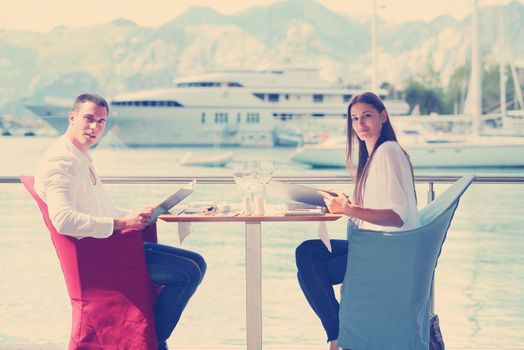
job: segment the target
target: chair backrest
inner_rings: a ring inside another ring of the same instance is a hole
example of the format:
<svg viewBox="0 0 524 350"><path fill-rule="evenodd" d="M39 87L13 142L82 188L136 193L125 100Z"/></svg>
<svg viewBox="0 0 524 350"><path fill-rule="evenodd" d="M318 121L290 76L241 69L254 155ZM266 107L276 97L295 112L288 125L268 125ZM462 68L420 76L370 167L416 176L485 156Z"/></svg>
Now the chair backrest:
<svg viewBox="0 0 524 350"><path fill-rule="evenodd" d="M468 175L462 177L449 187L433 201L430 203L420 211L420 215L421 225L424 226L441 215L441 214L452 206L457 206L459 200L462 195L470 185L474 179L473 175Z"/></svg>
<svg viewBox="0 0 524 350"><path fill-rule="evenodd" d="M47 206L45 202L39 196L34 189L34 177L30 176L21 176L20 178L21 182L33 198L37 204L42 214L45 223L49 230L57 234L57 232L49 218Z"/></svg>
<svg viewBox="0 0 524 350"><path fill-rule="evenodd" d="M382 232L356 229L352 224L348 228L349 249L346 274L342 288L340 312L340 322L339 347L355 349L428 349L430 289L437 261L450 224L460 198L474 178L467 175L451 186L432 203L422 210L422 226L415 230L396 232Z"/></svg>
<svg viewBox="0 0 524 350"><path fill-rule="evenodd" d="M23 185L33 198L39 207L41 213L45 224L49 231L56 252L58 256L70 298L81 298L80 292L81 290L80 281L75 264L66 264L65 261L72 261L76 260L75 238L59 234L52 223L48 213L48 209L47 205L34 190L34 177L30 176L21 176L20 179Z"/></svg>
<svg viewBox="0 0 524 350"><path fill-rule="evenodd" d="M151 225L143 231L129 231L124 234L116 233L105 239L88 238L79 239L58 233L50 220L46 203L38 195L34 189L34 178L29 176L21 176L20 180L37 203L49 232L59 259L72 305L73 317L71 336L69 344L69 349L86 348L136 348L151 349L156 348L156 336L154 324L153 304L155 295L149 280L145 263L143 240L156 242L156 225Z"/></svg>

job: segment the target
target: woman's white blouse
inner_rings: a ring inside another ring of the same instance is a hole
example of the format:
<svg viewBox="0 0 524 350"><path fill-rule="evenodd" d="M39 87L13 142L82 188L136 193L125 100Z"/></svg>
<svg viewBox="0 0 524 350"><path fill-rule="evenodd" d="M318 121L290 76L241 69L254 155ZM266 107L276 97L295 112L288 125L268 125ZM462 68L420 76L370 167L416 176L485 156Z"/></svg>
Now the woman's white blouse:
<svg viewBox="0 0 524 350"><path fill-rule="evenodd" d="M402 227L385 226L377 225L364 221L360 221L359 228L366 229L384 231L397 231L414 229L420 226L420 220L417 208L411 169L408 159L397 142L393 141L387 141L378 147L372 160L366 182L363 197L363 207L373 209L391 209L400 216L404 223Z"/></svg>
<svg viewBox="0 0 524 350"><path fill-rule="evenodd" d="M35 174L35 191L47 204L51 221L59 233L80 238L87 237L104 238L109 237L113 231L113 218L127 215L130 211L114 207L103 187L100 179L96 174L90 157L82 152L65 137L61 136L46 152L42 158Z"/></svg>

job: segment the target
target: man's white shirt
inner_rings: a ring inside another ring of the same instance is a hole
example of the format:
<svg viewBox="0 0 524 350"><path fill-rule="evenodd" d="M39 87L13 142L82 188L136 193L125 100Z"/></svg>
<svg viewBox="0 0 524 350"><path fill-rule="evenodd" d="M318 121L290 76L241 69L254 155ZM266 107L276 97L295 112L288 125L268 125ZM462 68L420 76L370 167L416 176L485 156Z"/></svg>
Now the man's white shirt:
<svg viewBox="0 0 524 350"><path fill-rule="evenodd" d="M51 221L56 229L60 233L78 238L90 237L101 238L109 237L113 233L114 217L124 216L129 214L128 210L117 208L113 205L103 187L101 181L95 171L90 157L82 152L68 140L65 136L61 136L45 153L39 163L35 176L35 191L47 204Z"/></svg>

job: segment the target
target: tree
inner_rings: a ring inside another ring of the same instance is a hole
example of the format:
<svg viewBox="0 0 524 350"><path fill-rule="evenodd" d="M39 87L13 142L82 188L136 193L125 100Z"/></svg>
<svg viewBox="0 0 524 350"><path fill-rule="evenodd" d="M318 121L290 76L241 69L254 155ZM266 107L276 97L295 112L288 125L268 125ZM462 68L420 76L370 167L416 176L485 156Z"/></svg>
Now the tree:
<svg viewBox="0 0 524 350"><path fill-rule="evenodd" d="M420 110L420 114L425 115L433 113L439 113L437 114L447 113L448 111L440 77L440 72L436 71L430 61L426 67L425 72L419 75L416 80L412 78L408 81L405 93L406 101L410 107L410 113L412 113L414 108L418 105Z"/></svg>
<svg viewBox="0 0 524 350"><path fill-rule="evenodd" d="M450 79L446 93L446 98L447 102L451 107L451 113L458 114L463 112L468 89L471 66L470 64L466 64L454 70Z"/></svg>
<svg viewBox="0 0 524 350"><path fill-rule="evenodd" d="M484 113L489 113L500 109L500 83L499 64L489 63L484 64L482 75L482 108ZM462 113L464 110L464 105L466 98L469 85L471 67L469 63L466 64L457 68L452 75L446 93L446 99L452 108L454 113ZM506 82L506 101L508 96L512 96L515 92L512 76L509 73L509 67L505 67L507 79Z"/></svg>
<svg viewBox="0 0 524 350"><path fill-rule="evenodd" d="M483 106L483 112L487 113L500 112L500 79L499 64L489 64L483 74L482 84ZM512 96L515 92L512 76L509 71L509 67L505 66L505 71L508 78L506 81L506 95L504 99L507 102L507 96Z"/></svg>
<svg viewBox="0 0 524 350"><path fill-rule="evenodd" d="M424 85L423 83L412 80L408 82L405 94L406 100L410 107L410 113L412 112L416 105L418 105L420 109L420 113L423 115L427 115L433 113L437 113L439 114L446 113L446 107L443 92L441 88L434 88Z"/></svg>

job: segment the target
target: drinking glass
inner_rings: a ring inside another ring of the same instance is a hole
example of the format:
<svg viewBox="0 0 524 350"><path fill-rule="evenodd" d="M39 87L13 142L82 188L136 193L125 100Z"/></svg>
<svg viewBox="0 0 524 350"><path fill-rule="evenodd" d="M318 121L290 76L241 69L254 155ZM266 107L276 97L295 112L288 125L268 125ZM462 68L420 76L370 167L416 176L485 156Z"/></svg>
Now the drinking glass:
<svg viewBox="0 0 524 350"><path fill-rule="evenodd" d="M247 168L249 169L250 175L248 178L247 183L248 189L250 193L250 194L254 194L257 190L260 185L261 170L260 163L261 162L255 161L249 161L247 164Z"/></svg>
<svg viewBox="0 0 524 350"><path fill-rule="evenodd" d="M244 163L239 163L234 166L233 177L236 184L242 189L243 195L242 202L243 200L244 213L248 215L252 213L254 206L254 192L256 189L257 183L257 179L256 164L252 162L242 162Z"/></svg>
<svg viewBox="0 0 524 350"><path fill-rule="evenodd" d="M262 185L267 185L270 181L273 175L274 169L275 171L275 166L273 162L267 161L261 161L259 164L260 170L260 174L259 178Z"/></svg>
<svg viewBox="0 0 524 350"><path fill-rule="evenodd" d="M252 176L252 175L247 165L247 163L239 163L234 166L233 173L233 178L238 187L242 190L243 195L247 195L246 194L248 190L248 181L250 176Z"/></svg>
<svg viewBox="0 0 524 350"><path fill-rule="evenodd" d="M261 161L259 164L260 170L259 177L259 181L260 185L262 188L262 196L265 202L266 193L266 189L267 183L268 185L271 180L275 167L274 163L269 161Z"/></svg>

